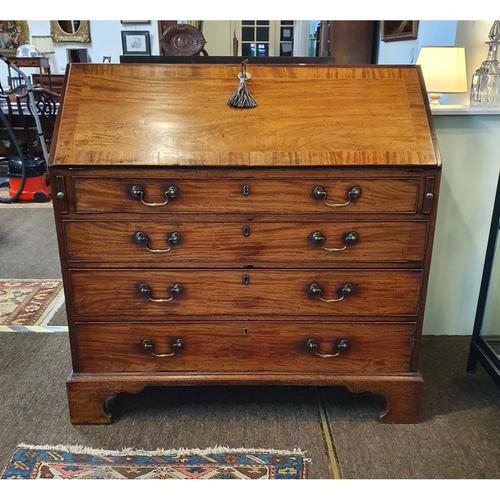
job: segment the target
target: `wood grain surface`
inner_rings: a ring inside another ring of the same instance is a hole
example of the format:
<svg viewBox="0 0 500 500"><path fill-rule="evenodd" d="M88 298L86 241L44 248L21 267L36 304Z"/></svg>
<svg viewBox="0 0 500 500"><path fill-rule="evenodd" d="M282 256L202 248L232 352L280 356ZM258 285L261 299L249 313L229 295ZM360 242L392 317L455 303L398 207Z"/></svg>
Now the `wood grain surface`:
<svg viewBox="0 0 500 500"><path fill-rule="evenodd" d="M76 270L70 272L76 315L81 318L135 318L147 321L153 318L167 318L171 315L244 315L256 314L277 315L336 315L345 314L360 317L371 315L415 315L418 310L418 300L422 278L421 270L321 270L250 270L246 271L182 269L174 270ZM306 288L313 282L322 286L324 298L336 298L338 288L350 282L354 287L354 292L340 302L326 303L306 295ZM153 303L137 291L140 283L146 283L151 289L151 298L168 298L168 288L175 283L181 283L184 291L171 302ZM243 282L245 274L249 280L248 286Z"/></svg>
<svg viewBox="0 0 500 500"><path fill-rule="evenodd" d="M255 109L231 109L225 102L237 86L238 65L80 64L69 67L50 158L55 213L67 307L74 372L67 383L72 423L110 423L104 402L120 392L137 392L150 385L237 384L289 384L344 385L353 391L371 391L385 396L388 406L383 422L416 422L423 380L418 373L418 359L438 196L441 162L421 72L417 66L280 66L250 65L249 87L257 102ZM341 301L326 303L307 293L310 283L320 285L323 299L340 298L339 289L349 282L354 290ZM334 354L337 339L347 338L347 346L338 357L320 358L306 341L316 338L319 353ZM342 248L346 232L356 231L357 241L344 250L330 253L323 248ZM349 191L356 186L361 194L345 206L328 207L323 201L340 205L349 201ZM325 242L314 246L309 236L316 230L323 234ZM311 195L318 185L327 193L323 199ZM168 289L177 282L182 285L181 293L173 295ZM181 237L177 245L168 242L173 231ZM138 243L134 235L139 231L145 235ZM167 249L165 253L151 253L148 249ZM145 350L142 341L151 342L151 349ZM158 359L153 354L172 354Z"/></svg>
<svg viewBox="0 0 500 500"><path fill-rule="evenodd" d="M218 166L227 167L247 166L404 165L437 166L440 161L430 127L422 86L416 66L376 66L354 67L316 66L312 67L251 65L248 69L252 75L248 85L258 104L254 109L233 109L225 103L237 86L238 65L203 65L79 64L70 66L60 118L59 131L51 158L54 165Z"/></svg>
<svg viewBox="0 0 500 500"><path fill-rule="evenodd" d="M345 262L422 262L424 257L427 239L427 221L401 222L330 222L234 223L194 222L176 223L165 221L132 220L122 221L71 221L63 223L67 243L68 259L73 262L93 262L114 263L147 262L153 265L193 264L200 265L207 264L219 267L228 266L231 261L243 264L264 263L298 263L311 267L323 264L333 264ZM312 244L310 234L320 231L326 240L321 244ZM141 232L148 237L148 244L139 244L133 239L136 232ZM358 236L356 242L346 246L344 239L346 234L354 231ZM173 232L180 236L180 244L171 244L167 240ZM164 253L153 253L147 249L154 250L170 250ZM332 252L324 249L340 249Z"/></svg>
<svg viewBox="0 0 500 500"><path fill-rule="evenodd" d="M103 373L71 373L67 383L67 388L70 416L72 424L108 424L112 422L112 416L110 412L110 404L116 395L123 392L136 393L149 386L169 385L188 386L200 384L223 385L239 384L254 385L270 384L275 385L313 385L346 386L351 392L372 392L383 396L387 404L380 416L380 421L384 423L396 423L403 424L418 423L420 404L423 382L421 375L417 373L384 374L316 373L253 372L240 373L198 372L125 372Z"/></svg>
<svg viewBox="0 0 500 500"><path fill-rule="evenodd" d="M337 323L312 321L308 323L256 322L141 323L81 323L76 325L76 336L78 340L78 354L77 365L82 372L111 371L115 372L148 371L215 371L220 372L261 371L269 367L274 371L324 373L358 372L362 373L381 372L400 372L408 370L411 344L415 333L415 325L410 323ZM348 346L337 358L322 358L307 348L306 343L311 337L318 341L321 353L331 354L337 352L332 344L337 339L347 338ZM155 357L141 346L144 339L154 342L154 352L161 354L175 352L173 356L161 358ZM182 348L172 349L171 344L177 338L182 339Z"/></svg>
<svg viewBox="0 0 500 500"><path fill-rule="evenodd" d="M280 213L289 214L312 213L332 214L353 213L415 213L417 208L418 178L339 178L325 175L305 178L291 172L289 179L229 179L213 174L211 179L196 180L179 177L120 179L103 179L75 178L75 210L80 213L99 213L114 212L137 213L208 213L212 212L235 213ZM361 187L361 195L347 206L329 207L320 200L315 199L310 195L316 186L321 186L327 193L326 202L340 204L348 202L348 191L355 186ZM133 198L129 192L134 185L140 186L145 193L143 198L146 203L163 203L166 199L164 193L169 186L176 186L177 196L164 205L153 207L144 205L140 199ZM245 185L249 194L244 194Z"/></svg>

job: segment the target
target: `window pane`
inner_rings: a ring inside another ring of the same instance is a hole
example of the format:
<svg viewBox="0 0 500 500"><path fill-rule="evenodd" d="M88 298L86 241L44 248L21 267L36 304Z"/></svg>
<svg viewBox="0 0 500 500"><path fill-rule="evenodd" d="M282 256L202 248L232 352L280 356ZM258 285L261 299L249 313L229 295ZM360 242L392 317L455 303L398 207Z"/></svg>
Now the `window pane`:
<svg viewBox="0 0 500 500"><path fill-rule="evenodd" d="M280 36L281 40L287 41L293 39L293 28L289 27L281 27L281 32Z"/></svg>
<svg viewBox="0 0 500 500"><path fill-rule="evenodd" d="M254 25L255 23L255 21L253 20L244 20L243 22L242 20L242 25Z"/></svg>
<svg viewBox="0 0 500 500"><path fill-rule="evenodd" d="M261 57L262 56L268 56L269 50L269 44L268 44L261 43L257 44L257 56Z"/></svg>
<svg viewBox="0 0 500 500"><path fill-rule="evenodd" d="M267 20L268 21L263 20L265 21L256 21L257 25L265 26L269 26L269 21Z"/></svg>
<svg viewBox="0 0 500 500"><path fill-rule="evenodd" d="M257 35L256 40L259 41L269 41L269 28L267 27L258 27L256 31L257 31Z"/></svg>
<svg viewBox="0 0 500 500"><path fill-rule="evenodd" d="M293 56L293 44L290 42L282 42L280 45L280 56Z"/></svg>
<svg viewBox="0 0 500 500"><path fill-rule="evenodd" d="M254 41L254 28L252 27L242 27L242 40L245 41Z"/></svg>
<svg viewBox="0 0 500 500"><path fill-rule="evenodd" d="M242 43L242 56L255 56L255 44L253 43Z"/></svg>
<svg viewBox="0 0 500 500"><path fill-rule="evenodd" d="M290 21L290 20L288 21L281 21L281 25L293 25L294 23L294 21Z"/></svg>

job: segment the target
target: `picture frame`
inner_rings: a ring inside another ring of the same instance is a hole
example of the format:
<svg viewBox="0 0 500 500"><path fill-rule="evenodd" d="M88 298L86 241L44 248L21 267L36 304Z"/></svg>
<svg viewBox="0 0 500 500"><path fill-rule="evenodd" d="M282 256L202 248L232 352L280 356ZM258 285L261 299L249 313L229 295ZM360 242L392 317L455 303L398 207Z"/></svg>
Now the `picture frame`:
<svg viewBox="0 0 500 500"><path fill-rule="evenodd" d="M8 57L15 57L17 48L21 45L30 40L28 21L14 21L2 20L0 23L0 53Z"/></svg>
<svg viewBox="0 0 500 500"><path fill-rule="evenodd" d="M127 25L144 24L149 24L152 22L149 20L122 20L120 21L122 25Z"/></svg>
<svg viewBox="0 0 500 500"><path fill-rule="evenodd" d="M151 55L150 38L150 31L121 31L122 43L122 47L123 55L144 55L149 56Z"/></svg>
<svg viewBox="0 0 500 500"><path fill-rule="evenodd" d="M75 43L91 43L90 28L90 21L50 21L50 31L54 43L66 43L70 42Z"/></svg>
<svg viewBox="0 0 500 500"><path fill-rule="evenodd" d="M381 40L385 42L390 42L408 40L416 39L418 35L418 21L381 21Z"/></svg>

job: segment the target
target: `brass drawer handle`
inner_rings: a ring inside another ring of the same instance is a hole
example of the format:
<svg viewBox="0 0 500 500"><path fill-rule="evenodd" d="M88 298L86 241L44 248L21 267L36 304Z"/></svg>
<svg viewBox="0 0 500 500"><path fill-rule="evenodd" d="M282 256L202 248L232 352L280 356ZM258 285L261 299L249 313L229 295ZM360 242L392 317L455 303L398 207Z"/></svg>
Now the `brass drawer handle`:
<svg viewBox="0 0 500 500"><path fill-rule="evenodd" d="M165 201L160 203L152 202L147 202L144 200L145 192L144 188L139 185L133 185L130 189L130 194L134 199L138 199L143 204L150 207L156 207L166 205L171 199L175 199L178 194L178 188L174 185L168 186L164 192Z"/></svg>
<svg viewBox="0 0 500 500"><path fill-rule="evenodd" d="M148 284L144 283L137 284L137 290L140 295L148 298L149 301L157 303L169 302L175 300L175 298L183 292L184 288L181 283L176 283L167 289L168 294L168 298L152 298L152 289Z"/></svg>
<svg viewBox="0 0 500 500"><path fill-rule="evenodd" d="M159 353L154 352L155 347L154 343L150 340L145 339L141 343L143 349L150 354L155 357L163 358L164 357L170 357L175 355L179 349L183 348L183 342L181 338L175 338L171 344L172 351L167 353L157 354Z"/></svg>
<svg viewBox="0 0 500 500"><path fill-rule="evenodd" d="M334 348L334 353L323 353L319 351L319 343L315 338L311 338L306 341L306 346L309 350L313 351L314 354L323 358L332 358L340 356L349 346L349 339L343 338L333 340L332 344Z"/></svg>
<svg viewBox="0 0 500 500"><path fill-rule="evenodd" d="M341 247L335 248L322 247L325 251L330 253L335 252L346 251L349 247L357 242L359 238L359 234L355 231L344 232L342 238L345 245ZM326 239L324 235L319 231L314 231L308 237L310 242L314 245L323 245Z"/></svg>
<svg viewBox="0 0 500 500"><path fill-rule="evenodd" d="M312 283L306 287L307 296L308 295L313 298L317 298L322 301L327 303L338 302L343 300L354 291L354 286L350 283L346 283L337 289L337 298L327 299L322 297L322 289L320 285L316 283Z"/></svg>
<svg viewBox="0 0 500 500"><path fill-rule="evenodd" d="M347 190L346 196L347 201L343 203L335 203L326 201L327 193L325 189L321 186L315 186L311 193L311 197L316 200L321 201L327 206L332 208L343 207L351 204L352 202L361 197L362 191L361 186L356 185Z"/></svg>
<svg viewBox="0 0 500 500"><path fill-rule="evenodd" d="M142 231L138 231L133 234L133 241L137 244L145 247L146 250L152 253L165 253L171 251L172 248L170 246L166 248L162 249L154 249L149 246L149 236ZM167 234L167 242L171 245L176 245L180 244L181 240L180 234L176 232L172 232Z"/></svg>

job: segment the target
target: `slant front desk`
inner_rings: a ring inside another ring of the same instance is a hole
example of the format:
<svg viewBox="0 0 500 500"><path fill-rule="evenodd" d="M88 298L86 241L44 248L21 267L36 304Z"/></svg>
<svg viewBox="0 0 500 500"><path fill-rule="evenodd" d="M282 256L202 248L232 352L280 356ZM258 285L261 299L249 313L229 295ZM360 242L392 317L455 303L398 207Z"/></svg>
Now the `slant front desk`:
<svg viewBox="0 0 500 500"><path fill-rule="evenodd" d="M250 65L248 86L258 105L251 109L233 109L225 103L238 84L239 65L123 65L81 64L69 66L51 159L51 178L69 324L73 369L67 384L72 423L110 423L108 400L120 392L138 392L147 386L208 384L341 385L355 392L370 391L385 396L387 407L383 422L415 422L418 417L422 380L417 367L440 176L440 159L431 123L422 76L415 66L367 66L363 67Z"/></svg>

